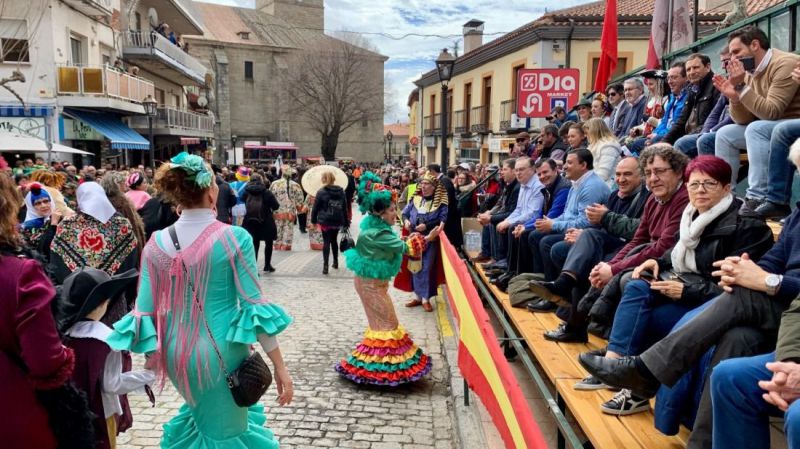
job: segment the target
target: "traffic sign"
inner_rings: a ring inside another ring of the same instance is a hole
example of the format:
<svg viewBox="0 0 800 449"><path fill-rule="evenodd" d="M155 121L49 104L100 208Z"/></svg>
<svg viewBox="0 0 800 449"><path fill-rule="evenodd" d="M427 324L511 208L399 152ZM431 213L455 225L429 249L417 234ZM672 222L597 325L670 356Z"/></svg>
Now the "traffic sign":
<svg viewBox="0 0 800 449"><path fill-rule="evenodd" d="M517 115L521 118L542 118L547 116L554 107L561 106L568 110L570 106L576 104L579 98L578 83L580 73L578 69L521 69L518 74L516 98L517 98Z"/></svg>

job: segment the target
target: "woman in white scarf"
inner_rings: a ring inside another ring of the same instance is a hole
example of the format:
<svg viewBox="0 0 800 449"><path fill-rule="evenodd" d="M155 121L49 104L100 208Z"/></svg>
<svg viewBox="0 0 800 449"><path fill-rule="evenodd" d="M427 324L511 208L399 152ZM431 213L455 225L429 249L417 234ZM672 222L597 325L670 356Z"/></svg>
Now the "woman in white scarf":
<svg viewBox="0 0 800 449"><path fill-rule="evenodd" d="M626 284L613 323L606 357L614 358L638 355L652 344L665 336L686 313L722 293L712 273L715 269L713 263L726 257L747 253L756 261L773 245L772 232L763 221L738 215L740 203L731 193L731 168L725 161L714 156L700 156L689 163L684 174L690 199L681 217L679 238L676 246L659 260L649 259L634 269L631 281ZM649 398L638 398L627 390L623 390L601 406L604 412L617 415L634 413L649 409Z"/></svg>

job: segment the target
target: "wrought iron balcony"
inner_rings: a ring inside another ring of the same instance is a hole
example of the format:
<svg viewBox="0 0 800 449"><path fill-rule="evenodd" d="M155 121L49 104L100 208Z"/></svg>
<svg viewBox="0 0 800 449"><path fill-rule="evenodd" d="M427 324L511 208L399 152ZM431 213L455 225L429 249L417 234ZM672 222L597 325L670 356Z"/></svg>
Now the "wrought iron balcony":
<svg viewBox="0 0 800 449"><path fill-rule="evenodd" d="M489 105L483 106L473 107L471 111L471 126L470 128L471 132L482 133L486 133L491 132L492 128L490 112L491 110Z"/></svg>
<svg viewBox="0 0 800 449"><path fill-rule="evenodd" d="M499 128L501 132L505 131L511 128L511 115L515 112L516 106L516 99L511 99L501 102L500 107L501 107L500 114L500 121Z"/></svg>
<svg viewBox="0 0 800 449"><path fill-rule="evenodd" d="M459 134L467 132L467 125L466 121L467 115L467 111L463 110L459 110L454 112L454 126L453 128L456 134Z"/></svg>
<svg viewBox="0 0 800 449"><path fill-rule="evenodd" d="M165 37L155 31L147 32L129 30L124 33L123 57L130 62L141 65L167 79L178 79L181 83L189 85L205 85L205 77L208 70L202 63Z"/></svg>
<svg viewBox="0 0 800 449"><path fill-rule="evenodd" d="M200 137L209 137L213 136L213 129L214 125L212 117L194 112L165 106L161 106L157 108L157 114L153 120L154 133L160 135L174 135ZM129 117L129 126L141 132L148 130L148 120L146 116L137 116L135 117Z"/></svg>

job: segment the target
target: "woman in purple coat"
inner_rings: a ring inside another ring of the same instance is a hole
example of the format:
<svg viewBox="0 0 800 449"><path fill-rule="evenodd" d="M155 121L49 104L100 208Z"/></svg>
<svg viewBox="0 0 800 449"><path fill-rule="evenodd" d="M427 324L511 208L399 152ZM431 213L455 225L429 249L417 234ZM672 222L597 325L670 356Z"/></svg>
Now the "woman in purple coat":
<svg viewBox="0 0 800 449"><path fill-rule="evenodd" d="M47 413L37 399L36 391L52 389L62 386L70 377L74 364L74 352L62 346L49 305L55 296L55 290L38 262L21 252L22 242L17 230L17 213L22 202L13 183L5 174L0 173L0 289L3 293L0 298L0 395L0 446L7 449L35 448L40 449L55 449L57 445L54 434L50 429Z"/></svg>

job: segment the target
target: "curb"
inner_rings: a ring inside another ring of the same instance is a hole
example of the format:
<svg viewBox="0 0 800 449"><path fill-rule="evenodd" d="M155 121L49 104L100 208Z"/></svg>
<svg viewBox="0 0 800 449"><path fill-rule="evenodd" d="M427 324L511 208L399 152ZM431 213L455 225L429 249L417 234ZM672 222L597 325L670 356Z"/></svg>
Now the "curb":
<svg viewBox="0 0 800 449"><path fill-rule="evenodd" d="M475 394L469 393L470 405L465 405L464 398L466 384L458 368L458 329L446 298L446 293L445 289L441 289L436 301L437 327L440 341L443 349L442 353L444 358L442 362L446 367L449 374L449 388L452 407L449 414L453 424L454 442L457 447L463 449L486 449L488 445L478 409L480 399Z"/></svg>

